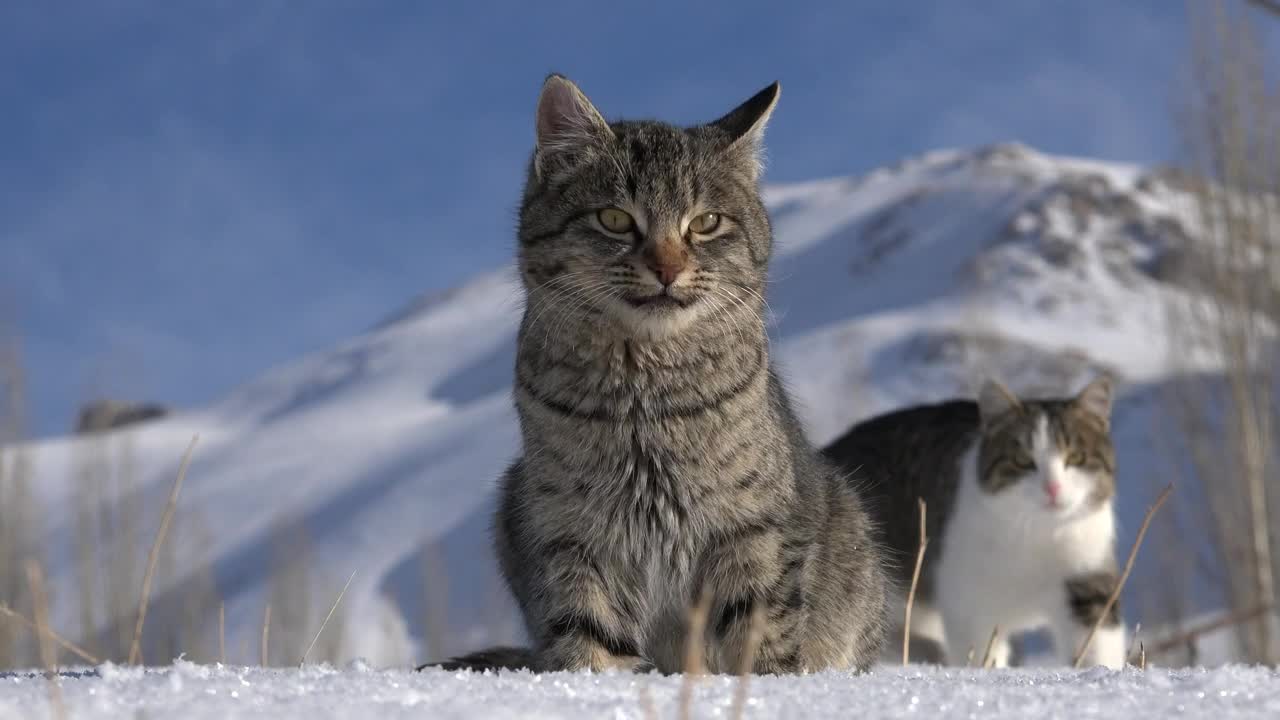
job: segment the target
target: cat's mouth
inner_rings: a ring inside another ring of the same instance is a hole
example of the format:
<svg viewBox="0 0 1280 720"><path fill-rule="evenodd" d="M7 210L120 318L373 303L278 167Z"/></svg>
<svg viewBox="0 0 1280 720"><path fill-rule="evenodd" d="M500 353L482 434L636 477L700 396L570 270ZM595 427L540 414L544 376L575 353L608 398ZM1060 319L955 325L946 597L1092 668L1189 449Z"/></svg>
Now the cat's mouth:
<svg viewBox="0 0 1280 720"><path fill-rule="evenodd" d="M663 292L654 295L639 297L624 297L625 301L633 307L655 310L673 310L689 307L694 300L680 298L667 292Z"/></svg>

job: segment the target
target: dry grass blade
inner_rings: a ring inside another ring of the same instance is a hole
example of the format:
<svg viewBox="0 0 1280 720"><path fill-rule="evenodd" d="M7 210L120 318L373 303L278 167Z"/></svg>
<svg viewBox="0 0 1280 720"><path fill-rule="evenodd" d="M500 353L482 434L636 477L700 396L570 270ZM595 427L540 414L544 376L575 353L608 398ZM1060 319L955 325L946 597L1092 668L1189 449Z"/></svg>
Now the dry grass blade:
<svg viewBox="0 0 1280 720"><path fill-rule="evenodd" d="M741 720L745 712L749 680L761 642L763 638L765 618L763 606L756 604L753 608L749 627L738 669L738 675L739 679L735 691L730 716L734 720Z"/></svg>
<svg viewBox="0 0 1280 720"><path fill-rule="evenodd" d="M90 665L96 665L101 664L101 660L71 641L67 640L51 629L46 628L42 631L51 640L67 651L75 655ZM35 633L41 633L41 629L36 623L15 611L7 605L0 603L0 613L22 624Z"/></svg>
<svg viewBox="0 0 1280 720"><path fill-rule="evenodd" d="M30 589L37 630L41 660L46 672L46 678L49 684L50 699L56 718L67 718L66 708L63 702L56 667L57 663L56 652L48 632L48 613L47 596L45 591L43 573L38 563L33 560L28 560L25 567Z"/></svg>
<svg viewBox="0 0 1280 720"><path fill-rule="evenodd" d="M1145 646L1141 642L1139 645L1139 650L1140 654L1139 659L1139 669L1145 672L1147 668Z"/></svg>
<svg viewBox="0 0 1280 720"><path fill-rule="evenodd" d="M909 592L906 600L902 644L902 663L905 667L909 662L909 649L912 611L923 561L928 541L926 529L926 503L922 498L918 498L919 514L919 538L918 549Z"/></svg>
<svg viewBox="0 0 1280 720"><path fill-rule="evenodd" d="M974 667L974 663L976 650L972 645L968 649L966 659L966 665L969 667Z"/></svg>
<svg viewBox="0 0 1280 720"><path fill-rule="evenodd" d="M1126 562L1124 570L1111 594L1076 654L1073 664L1074 668L1080 668L1097 632L1106 618L1109 617L1132 570L1137 554L1154 515L1164 503L1172 492L1174 486L1170 483L1159 495L1151 506L1147 510Z"/></svg>
<svg viewBox="0 0 1280 720"><path fill-rule="evenodd" d="M299 667L303 666L327 625L340 604L342 599L354 578L356 572L354 569L348 580L338 595L317 632L308 646L299 663Z"/></svg>
<svg viewBox="0 0 1280 720"><path fill-rule="evenodd" d="M261 659L260 664L265 668L268 664L269 635L271 616L271 606L269 602L265 607L263 625L261 639L260 655Z"/></svg>
<svg viewBox="0 0 1280 720"><path fill-rule="evenodd" d="M1135 624L1133 633L1130 645L1125 654L1125 662L1128 663L1135 655L1140 641L1141 625L1140 622Z"/></svg>
<svg viewBox="0 0 1280 720"><path fill-rule="evenodd" d="M643 716L648 720L658 720L659 718L647 681L641 681L638 688L639 702Z"/></svg>
<svg viewBox="0 0 1280 720"><path fill-rule="evenodd" d="M160 551L176 508L178 496L186 474L194 448L199 438L198 433L192 439L182 458L174 484L171 489L159 526L148 557L147 565L143 580L136 623L128 660L129 664L138 664L141 660L141 642L147 611L151 586Z"/></svg>
<svg viewBox="0 0 1280 720"><path fill-rule="evenodd" d="M1153 648L1153 653L1158 655L1186 645L1200 636L1223 628L1230 627L1250 621L1270 610L1270 606L1260 605L1242 610L1230 612L1220 617L1193 627L1176 635L1160 640Z"/></svg>
<svg viewBox="0 0 1280 720"><path fill-rule="evenodd" d="M219 662L224 665L226 664L225 625L225 603L220 603L219 608Z"/></svg>
<svg viewBox="0 0 1280 720"><path fill-rule="evenodd" d="M690 610L688 628L686 639L686 653L684 667L684 678L680 689L678 717L682 720L688 720L691 715L691 709L693 689L696 679L704 672L705 634L711 599L711 593L704 587L698 600Z"/></svg>
<svg viewBox="0 0 1280 720"><path fill-rule="evenodd" d="M995 659L993 653L1000 631L999 625L996 625L993 629L985 650L982 661L981 668L988 669L994 665Z"/></svg>

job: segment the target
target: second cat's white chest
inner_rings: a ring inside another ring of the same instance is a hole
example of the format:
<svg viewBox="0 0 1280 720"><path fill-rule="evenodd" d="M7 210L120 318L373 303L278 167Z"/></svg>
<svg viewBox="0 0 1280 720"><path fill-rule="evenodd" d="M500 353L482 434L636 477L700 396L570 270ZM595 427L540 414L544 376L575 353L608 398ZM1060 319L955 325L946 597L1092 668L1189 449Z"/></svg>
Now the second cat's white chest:
<svg viewBox="0 0 1280 720"><path fill-rule="evenodd" d="M1025 503L1014 492L989 493L977 486L972 452L962 460L962 477L942 541L935 576L938 594L949 602L972 607L1010 624L1031 626L1041 622L1046 601L1058 602L1068 578L1110 565L1115 535L1113 510L1110 504L1067 523Z"/></svg>

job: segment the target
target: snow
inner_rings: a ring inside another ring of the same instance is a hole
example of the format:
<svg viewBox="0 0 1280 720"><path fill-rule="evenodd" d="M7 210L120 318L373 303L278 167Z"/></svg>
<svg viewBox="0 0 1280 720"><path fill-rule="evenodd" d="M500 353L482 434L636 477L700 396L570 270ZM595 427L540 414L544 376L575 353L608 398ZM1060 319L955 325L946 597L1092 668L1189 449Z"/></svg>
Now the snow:
<svg viewBox="0 0 1280 720"><path fill-rule="evenodd" d="M248 719L401 718L480 719L679 718L684 677L612 673L478 675L465 672L374 670L359 662L339 670L325 665L289 670L200 665L178 661L172 668L146 669L105 666L63 672L60 689L69 717L81 720L145 717L152 720ZM746 690L743 718L790 718L855 717L871 720L903 718L1073 718L1271 718L1280 713L1280 674L1270 669L1229 666L1212 670L997 670L881 667L864 676L833 672L791 677L750 677ZM40 674L24 673L0 678L0 718L52 718L49 682ZM692 717L733 717L739 678L716 675L695 680L689 706Z"/></svg>
<svg viewBox="0 0 1280 720"><path fill-rule="evenodd" d="M86 498L77 469L85 456L104 448L127 456L145 512L136 544L144 556L184 448L199 433L174 532L181 539L192 517L210 531L196 549L211 562L226 609L227 645L235 662L254 662L271 572L269 561L273 523L282 518L303 522L312 539L315 611L323 611L354 570L356 577L344 599L343 658L364 657L375 667L400 666L493 642L519 641L518 625L497 580L487 536L495 480L518 451L518 433L509 393L521 294L511 268L497 268L450 291L419 300L359 337L265 373L209 406L94 438L57 438L26 445L40 501L50 512L41 545L55 598L77 598L76 504ZM775 352L813 441L822 444L854 421L896 406L972 392L985 375L999 375L1016 388L1045 386L1066 393L1099 368L1112 369L1124 381L1115 424L1120 446L1122 547L1127 548L1151 494L1141 480L1158 470L1149 398L1173 373L1165 315L1168 301L1194 297L1159 274L1160 261L1185 249L1152 241L1163 227L1187 228L1184 196L1133 167L1044 155L1022 145L1000 145L975 151L936 151L857 178L833 178L766 189L778 244L768 295ZM181 685L177 699L271 677L260 672L178 668L164 673L68 681L70 696L128 704L143 687ZM319 689L368 686L371 696L424 698L466 716L468 697L442 701L468 680L449 677L309 671L281 677ZM822 676L787 682L762 680L779 712L792 712L787 693L811 694L828 709L852 702L840 689L854 687L887 703L922 679L887 671L865 680ZM629 677L530 681L508 708L546 706L550 717L586 709L590 701L568 696L596 682L626 715ZM447 581L441 608L426 608L423 549L436 550ZM194 578L198 564L179 561L174 571L157 576L154 592L159 606ZM1077 684L1074 676L998 675L1010 693ZM1158 696L1157 676L1096 679L1104 689L1134 685ZM52 625L77 628L82 618L73 602L54 602ZM1163 676L1174 686L1218 687L1215 675ZM427 647L429 609L446 618L447 634ZM1180 360L1211 372L1216 362L1184 348ZM956 676L934 678L965 698ZM22 693L38 693L38 684L15 680ZM316 698L313 713L331 711Z"/></svg>

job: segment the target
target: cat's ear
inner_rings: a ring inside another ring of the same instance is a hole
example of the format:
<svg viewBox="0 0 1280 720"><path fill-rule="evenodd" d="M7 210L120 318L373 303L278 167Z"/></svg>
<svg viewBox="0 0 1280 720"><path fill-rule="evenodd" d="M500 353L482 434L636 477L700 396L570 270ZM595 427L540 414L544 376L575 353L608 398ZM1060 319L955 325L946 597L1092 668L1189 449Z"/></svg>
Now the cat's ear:
<svg viewBox="0 0 1280 720"><path fill-rule="evenodd" d="M774 82L722 117L710 124L725 133L729 139L728 147L732 149L740 148L750 153L752 162L756 165L755 172L758 177L760 168L763 136L765 128L780 96L780 83Z"/></svg>
<svg viewBox="0 0 1280 720"><path fill-rule="evenodd" d="M1109 422L1113 403L1113 382L1108 375L1103 374L1094 379L1079 392L1075 399L1075 404L1088 412L1105 421Z"/></svg>
<svg viewBox="0 0 1280 720"><path fill-rule="evenodd" d="M1012 411L1020 410L1022 406L1015 394L997 380L987 379L982 386L978 398L980 418L984 424L993 419Z"/></svg>
<svg viewBox="0 0 1280 720"><path fill-rule="evenodd" d="M551 74L545 81L539 97L536 114L536 135L535 168L540 175L548 160L560 155L575 154L586 146L614 137L612 131L603 117L586 96L572 81L558 74Z"/></svg>

